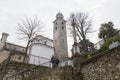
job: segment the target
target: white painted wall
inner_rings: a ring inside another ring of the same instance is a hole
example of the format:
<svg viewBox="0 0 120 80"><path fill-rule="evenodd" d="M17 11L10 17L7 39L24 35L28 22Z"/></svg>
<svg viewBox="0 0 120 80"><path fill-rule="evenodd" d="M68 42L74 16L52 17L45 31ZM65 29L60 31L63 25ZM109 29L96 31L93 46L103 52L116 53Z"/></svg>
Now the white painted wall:
<svg viewBox="0 0 120 80"><path fill-rule="evenodd" d="M61 61L59 64L59 66L73 66L73 64L72 60L67 60L65 61Z"/></svg>
<svg viewBox="0 0 120 80"><path fill-rule="evenodd" d="M29 50L30 57L29 58L29 62L32 64L38 64L36 65L40 64L45 63L45 62L50 61L51 57L54 53L54 48L40 43L34 43L36 44L32 44ZM51 65L50 62L46 63L48 64L44 64L44 66L50 66ZM33 56L34 55L36 56Z"/></svg>

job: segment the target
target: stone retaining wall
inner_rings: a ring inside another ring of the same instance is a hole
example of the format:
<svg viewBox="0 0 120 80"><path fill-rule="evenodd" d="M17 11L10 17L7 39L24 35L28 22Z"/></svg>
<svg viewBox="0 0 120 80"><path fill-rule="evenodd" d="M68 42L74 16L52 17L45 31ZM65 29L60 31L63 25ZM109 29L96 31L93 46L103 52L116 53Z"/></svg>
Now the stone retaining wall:
<svg viewBox="0 0 120 80"><path fill-rule="evenodd" d="M119 47L112 49L105 52L99 54L93 57L82 62L81 63L82 69L81 67L81 72L83 76L83 80L120 80L120 47Z"/></svg>

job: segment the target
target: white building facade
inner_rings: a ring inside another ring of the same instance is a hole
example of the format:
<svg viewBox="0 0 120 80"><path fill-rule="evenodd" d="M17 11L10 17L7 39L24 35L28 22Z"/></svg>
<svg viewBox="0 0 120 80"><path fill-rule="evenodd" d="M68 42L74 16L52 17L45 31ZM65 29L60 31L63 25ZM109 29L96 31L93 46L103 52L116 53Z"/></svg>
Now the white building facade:
<svg viewBox="0 0 120 80"><path fill-rule="evenodd" d="M51 66L50 60L52 56L53 55L54 55L53 41L52 40L47 38L40 35L36 36L31 42L31 45L30 45L28 53L29 57L29 63L31 64L35 64L40 65L40 64L44 66Z"/></svg>

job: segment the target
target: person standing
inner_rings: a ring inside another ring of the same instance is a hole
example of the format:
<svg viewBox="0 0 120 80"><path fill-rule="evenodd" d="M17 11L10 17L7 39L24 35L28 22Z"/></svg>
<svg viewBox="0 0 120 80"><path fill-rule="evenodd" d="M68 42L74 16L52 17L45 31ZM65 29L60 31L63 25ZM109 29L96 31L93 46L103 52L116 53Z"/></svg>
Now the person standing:
<svg viewBox="0 0 120 80"><path fill-rule="evenodd" d="M60 61L58 60L60 59L56 59L56 67L58 67Z"/></svg>
<svg viewBox="0 0 120 80"><path fill-rule="evenodd" d="M56 66L56 59L54 55L53 54L51 58L52 68L55 68Z"/></svg>

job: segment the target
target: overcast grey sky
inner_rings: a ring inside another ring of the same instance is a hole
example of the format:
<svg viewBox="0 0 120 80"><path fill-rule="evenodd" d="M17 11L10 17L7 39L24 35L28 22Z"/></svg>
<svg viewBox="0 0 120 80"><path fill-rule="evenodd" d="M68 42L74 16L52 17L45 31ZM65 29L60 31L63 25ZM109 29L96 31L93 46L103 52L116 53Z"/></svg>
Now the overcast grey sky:
<svg viewBox="0 0 120 80"><path fill-rule="evenodd" d="M92 27L94 31L95 29L96 31L96 32L88 36L90 37L88 37L92 42L96 43L98 40L97 36L98 30L100 26L101 23L105 23L106 22L111 21L114 23L115 27L116 28L120 29L120 0L0 0L0 36L1 38L1 33L4 32L9 33L8 41L14 43L22 45L18 39L17 38L16 32L17 24L21 19L25 18L25 16L30 17L38 16L38 17L45 25L45 31L46 29L45 36L46 36L52 39L52 35L53 35L52 31L53 27L53 22L55 19L56 14L60 11L61 12L63 13L65 19L67 20L71 12L77 12L81 11L86 12L89 14L91 19L92 19L93 23ZM69 44L71 44L72 39L68 38Z"/></svg>

